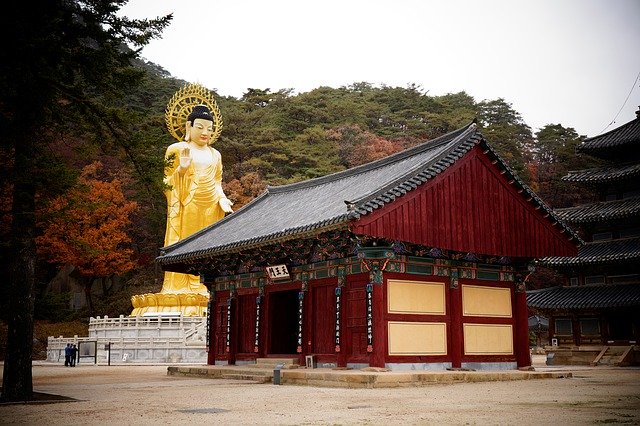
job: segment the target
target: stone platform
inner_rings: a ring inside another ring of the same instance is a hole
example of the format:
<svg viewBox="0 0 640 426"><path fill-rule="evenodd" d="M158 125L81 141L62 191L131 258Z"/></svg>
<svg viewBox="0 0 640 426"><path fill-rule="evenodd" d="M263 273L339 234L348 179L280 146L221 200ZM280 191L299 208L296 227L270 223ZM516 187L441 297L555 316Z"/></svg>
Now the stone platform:
<svg viewBox="0 0 640 426"><path fill-rule="evenodd" d="M145 363L149 364L160 363L196 364L207 363L206 338L206 317L196 317L165 313L133 317L121 315L117 318L101 317L91 318L89 325L89 336L57 337L49 336L47 348L47 361L58 362L64 359L64 348L68 343L75 344L79 350L79 362L103 364L136 363Z"/></svg>
<svg viewBox="0 0 640 426"><path fill-rule="evenodd" d="M168 366L167 375L178 375L194 377L218 379L235 379L250 380L256 383L273 383L275 369L278 364L283 365L280 369L280 384L322 387L349 388L390 388L423 386L435 384L446 384L470 382L482 382L562 378L573 377L571 372L525 371L515 370L493 371L433 371L397 372L379 368L349 369L305 368L286 360L272 359L271 365L262 363L234 366L211 365L207 366Z"/></svg>

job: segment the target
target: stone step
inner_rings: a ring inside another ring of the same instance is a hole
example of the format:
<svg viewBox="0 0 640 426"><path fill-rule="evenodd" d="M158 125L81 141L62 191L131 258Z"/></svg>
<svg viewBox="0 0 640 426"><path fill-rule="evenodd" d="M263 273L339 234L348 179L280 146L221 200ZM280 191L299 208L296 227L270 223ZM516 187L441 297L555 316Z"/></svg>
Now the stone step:
<svg viewBox="0 0 640 426"><path fill-rule="evenodd" d="M506 380L524 380L548 378L563 378L572 377L572 372L503 371L470 371L400 372L349 370L307 369L302 368L283 371L280 380L282 385L302 385L318 387L351 388L393 388L413 386L426 386L438 383L446 384L464 382L492 382ZM238 379L264 380L263 384L273 381L273 375L256 378L230 366L187 367L169 366L167 370L167 375L177 375L217 379L221 378Z"/></svg>
<svg viewBox="0 0 640 426"><path fill-rule="evenodd" d="M257 368L274 369L277 365L281 365L285 368L295 368L299 365L298 358L257 358L255 364L248 364L254 366Z"/></svg>
<svg viewBox="0 0 640 426"><path fill-rule="evenodd" d="M266 376L273 376L273 369L261 369L253 368L249 365L244 365L242 366L236 366L238 367L230 366L226 367L226 371L231 374L236 374L265 377Z"/></svg>
<svg viewBox="0 0 640 426"><path fill-rule="evenodd" d="M598 365L614 365L618 360L620 355L616 354L615 355L611 355L607 353L602 357L598 363Z"/></svg>
<svg viewBox="0 0 640 426"><path fill-rule="evenodd" d="M269 383L273 380L273 376L266 375L239 373L233 373L229 373L223 374L220 376L222 379L239 380L244 380L251 381L257 383Z"/></svg>
<svg viewBox="0 0 640 426"><path fill-rule="evenodd" d="M625 352L628 347L626 346L610 346L607 351L605 355L620 356Z"/></svg>

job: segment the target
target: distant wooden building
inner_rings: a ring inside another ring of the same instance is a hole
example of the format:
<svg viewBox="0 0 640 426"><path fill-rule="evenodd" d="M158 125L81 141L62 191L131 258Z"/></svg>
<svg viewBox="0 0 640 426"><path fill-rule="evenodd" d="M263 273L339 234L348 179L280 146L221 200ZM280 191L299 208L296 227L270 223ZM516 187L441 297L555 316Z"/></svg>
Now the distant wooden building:
<svg viewBox="0 0 640 426"><path fill-rule="evenodd" d="M577 151L606 161L607 165L597 168L572 172L567 175L564 180L590 186L598 191L600 202L555 211L563 220L581 230L586 241L575 258L562 256L545 258L541 262L565 274L566 286L533 291L528 294L528 304L549 317L549 335L560 345L627 345L637 343L640 339L640 110L639 117L609 132L586 140L578 146Z"/></svg>
<svg viewBox="0 0 640 426"><path fill-rule="evenodd" d="M271 188L237 212L196 234L162 250L158 260L163 269L200 274L211 291L209 363L250 363L261 357L294 357L304 363L306 356L313 356L318 366L414 368L419 369L470 368L516 368L530 365L525 284L530 259L546 256L575 256L579 238L517 177L472 125L375 162L312 180Z"/></svg>

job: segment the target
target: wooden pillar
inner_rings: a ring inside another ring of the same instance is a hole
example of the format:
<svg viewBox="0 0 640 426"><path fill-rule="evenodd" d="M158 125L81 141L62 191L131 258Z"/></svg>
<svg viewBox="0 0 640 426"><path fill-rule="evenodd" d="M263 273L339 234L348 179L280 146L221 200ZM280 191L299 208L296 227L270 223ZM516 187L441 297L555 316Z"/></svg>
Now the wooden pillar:
<svg viewBox="0 0 640 426"><path fill-rule="evenodd" d="M306 271L301 274L301 287L298 293L298 331L297 352L299 355L299 362L301 365L305 365L305 356L311 352L312 341L313 337L311 333L311 317L309 314L312 305L311 296L312 292L308 291L309 287L310 275Z"/></svg>
<svg viewBox="0 0 640 426"><path fill-rule="evenodd" d="M253 351L256 357L260 357L260 347L265 345L261 342L264 340L263 335L261 331L261 325L263 320L262 307L262 303L264 299L262 295L259 292L256 298L256 315L254 329L254 346Z"/></svg>
<svg viewBox="0 0 640 426"><path fill-rule="evenodd" d="M517 366L518 368L529 367L531 364L531 358L529 348L528 319L528 312L525 287L524 282L516 282L515 289L515 310L514 314L515 324L515 340L514 344Z"/></svg>
<svg viewBox="0 0 640 426"><path fill-rule="evenodd" d="M227 308L227 337L226 348L228 365L235 365L236 357L235 359L237 348L237 336L238 330L237 311L236 307L237 303L235 294L232 292L227 302L228 303Z"/></svg>
<svg viewBox="0 0 640 426"><path fill-rule="evenodd" d="M574 345L579 346L582 344L581 339L580 316L578 314L578 312L574 312L571 317L572 321L572 327L573 341Z"/></svg>
<svg viewBox="0 0 640 426"><path fill-rule="evenodd" d="M208 306L207 313L208 326L207 335L208 342L207 353L207 365L215 365L216 339L216 330L217 324L216 320L217 314L217 303L215 299L215 290L210 289Z"/></svg>
<svg viewBox="0 0 640 426"><path fill-rule="evenodd" d="M343 266L339 266L337 271L338 279L337 286L335 289L336 317L335 321L335 334L334 339L337 367L346 367L346 348L344 344L346 336L345 317L345 295L344 291L346 288L346 270Z"/></svg>
<svg viewBox="0 0 640 426"><path fill-rule="evenodd" d="M462 310L462 299L460 286L458 281L457 272L452 271L452 274L449 288L450 294L450 352L451 350L450 357L452 364L452 368L461 368L463 352L463 333Z"/></svg>
<svg viewBox="0 0 640 426"><path fill-rule="evenodd" d="M383 274L390 259L396 258L392 247L378 247L375 244L369 247L360 247L358 250L358 258L360 258L363 266L369 273L369 281L366 287L366 296L365 301L367 304L366 319L369 360L369 365L373 367L385 367L385 363L387 352L387 337L386 314L386 307L384 295L385 289L385 282Z"/></svg>
<svg viewBox="0 0 640 426"><path fill-rule="evenodd" d="M371 303L372 311L372 330L373 334L372 349L370 359L370 367L385 367L385 357L387 350L387 342L385 330L385 318L384 320L385 308L383 290L383 284L370 284L372 292L372 299Z"/></svg>

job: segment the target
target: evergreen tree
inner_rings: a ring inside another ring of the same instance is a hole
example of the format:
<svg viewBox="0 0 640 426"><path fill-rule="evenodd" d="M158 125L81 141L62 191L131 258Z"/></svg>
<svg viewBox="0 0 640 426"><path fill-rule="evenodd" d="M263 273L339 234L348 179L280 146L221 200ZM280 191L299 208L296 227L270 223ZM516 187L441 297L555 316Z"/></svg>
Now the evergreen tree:
<svg viewBox="0 0 640 426"><path fill-rule="evenodd" d="M578 156L575 151L577 145L584 139L572 128L566 128L559 124L548 124L536 133L531 167L535 172L536 189L541 198L555 208L568 207L582 203L592 198L593 194L584 186L562 181L563 177L570 171L583 169L597 166L600 162L596 159L586 156Z"/></svg>
<svg viewBox="0 0 640 426"><path fill-rule="evenodd" d="M511 104L502 99L500 99L480 102L478 120L483 134L496 149L501 156L507 163L525 182L529 182L529 175L528 170L525 164L526 161L524 153L530 148L533 142L533 136L530 128L522 119L521 115L512 108Z"/></svg>
<svg viewBox="0 0 640 426"><path fill-rule="evenodd" d="M48 189L47 182L55 181L56 169L49 166L46 160L52 157L49 145L63 134L87 135L87 142L98 142L101 149L116 149L119 142L127 140L126 132L121 132L122 117L117 102L128 90L140 82L142 73L132 68L132 60L138 56L138 49L159 35L171 19L170 15L151 20L133 20L116 15L127 0L37 0L33 2L13 2L0 19L3 40L11 40L0 52L0 138L3 142L3 158L12 158L2 166L12 173L2 187L11 187L11 228L8 290L9 306L7 314L8 336L4 368L2 398L6 401L31 400L33 391L31 370L36 249L36 203L39 194Z"/></svg>

